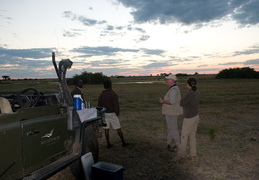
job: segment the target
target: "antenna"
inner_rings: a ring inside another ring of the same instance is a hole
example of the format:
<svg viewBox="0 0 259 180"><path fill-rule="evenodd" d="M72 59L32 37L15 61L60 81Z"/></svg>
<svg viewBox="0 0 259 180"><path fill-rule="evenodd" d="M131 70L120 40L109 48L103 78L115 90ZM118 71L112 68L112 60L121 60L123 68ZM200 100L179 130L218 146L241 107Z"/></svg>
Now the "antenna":
<svg viewBox="0 0 259 180"><path fill-rule="evenodd" d="M56 30L55 29L55 34L58 46L57 51L58 54L61 55L61 51L59 41L58 39Z"/></svg>

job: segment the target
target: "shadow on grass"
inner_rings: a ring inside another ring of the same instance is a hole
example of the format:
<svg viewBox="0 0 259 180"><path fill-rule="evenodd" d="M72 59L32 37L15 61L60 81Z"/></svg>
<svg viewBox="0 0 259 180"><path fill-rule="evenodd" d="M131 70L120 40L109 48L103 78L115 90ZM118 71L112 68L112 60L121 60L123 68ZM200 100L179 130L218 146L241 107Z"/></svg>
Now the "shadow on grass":
<svg viewBox="0 0 259 180"><path fill-rule="evenodd" d="M172 159L176 156L176 152L169 152L165 146L163 147L159 144L153 144L153 142L148 141L144 141L141 139L136 139L130 138L129 140L131 144L127 147L121 147L120 141L116 138L112 139L114 146L108 150L106 147L106 143L103 137L100 141L100 156L99 160L102 161L111 162L122 166L126 169L124 172L124 180L139 180L137 179L146 180L157 179L166 180L195 179L186 169L186 167L182 169L182 167L186 165L187 161L180 163L172 162ZM115 133L111 136L117 136Z"/></svg>

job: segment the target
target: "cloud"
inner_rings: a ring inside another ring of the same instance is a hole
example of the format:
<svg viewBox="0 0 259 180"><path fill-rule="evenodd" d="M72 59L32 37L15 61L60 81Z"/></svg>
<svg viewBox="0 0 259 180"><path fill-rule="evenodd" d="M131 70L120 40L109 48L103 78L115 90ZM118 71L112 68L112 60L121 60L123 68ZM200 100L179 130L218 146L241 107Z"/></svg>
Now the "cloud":
<svg viewBox="0 0 259 180"><path fill-rule="evenodd" d="M137 27L135 27L132 25L131 24L123 26L118 26L109 24L104 27L104 28L101 32L100 36L105 37L118 36L122 37L122 38L129 33L134 32L140 33L139 38L136 40L134 41L138 42L147 41L150 37L151 36L147 35L145 30L141 28Z"/></svg>
<svg viewBox="0 0 259 180"><path fill-rule="evenodd" d="M203 67L207 67L209 65L201 65L197 66L198 68Z"/></svg>
<svg viewBox="0 0 259 180"><path fill-rule="evenodd" d="M226 63L221 63L217 65L233 65L242 64L242 62L228 62Z"/></svg>
<svg viewBox="0 0 259 180"><path fill-rule="evenodd" d="M124 52L137 52L140 50L136 49L131 49L115 48L107 46L103 46L95 47L83 46L85 47L76 48L72 49L71 52L75 52L83 54L83 55L79 56L82 57L101 56L112 56L117 54L115 53Z"/></svg>
<svg viewBox="0 0 259 180"><path fill-rule="evenodd" d="M66 37L76 37L82 35L80 33L76 32L75 32L64 30L63 32L63 36Z"/></svg>
<svg viewBox="0 0 259 180"><path fill-rule="evenodd" d="M153 62L155 63L151 63L147 65L143 66L142 67L142 68L147 69L158 68L163 67L167 67L171 65L169 62Z"/></svg>
<svg viewBox="0 0 259 180"><path fill-rule="evenodd" d="M83 25L88 26L92 26L100 24L105 24L106 22L105 20L99 21L92 19L90 19L84 16L75 14L73 12L69 11L65 11L64 13L63 11L63 17L68 18L74 21L78 21L82 23Z"/></svg>
<svg viewBox="0 0 259 180"><path fill-rule="evenodd" d="M110 25L107 25L106 30L114 30L114 26Z"/></svg>
<svg viewBox="0 0 259 180"><path fill-rule="evenodd" d="M154 49L150 49L142 48L141 51L142 51L146 54L151 55L157 55L161 56L165 51L164 50Z"/></svg>
<svg viewBox="0 0 259 180"><path fill-rule="evenodd" d="M239 64L248 65L259 65L259 59L251 59L253 60L249 60L241 62L231 62L219 64L220 65L235 65Z"/></svg>
<svg viewBox="0 0 259 180"><path fill-rule="evenodd" d="M256 59L252 60L248 60L243 63L245 65L259 65L259 59Z"/></svg>
<svg viewBox="0 0 259 180"><path fill-rule="evenodd" d="M259 1L257 0L249 0L245 1L235 0L237 1L233 1L234 7L234 13L232 13L232 17L241 24L246 25L253 25L258 24L259 20L258 18L259 16Z"/></svg>
<svg viewBox="0 0 259 180"><path fill-rule="evenodd" d="M172 61L180 62L184 62L193 61L193 59L201 58L198 56L192 56L185 58L178 57L174 56L169 57L173 60Z"/></svg>
<svg viewBox="0 0 259 180"><path fill-rule="evenodd" d="M145 30L141 28L135 28L135 30L141 32L141 33L145 33Z"/></svg>
<svg viewBox="0 0 259 180"><path fill-rule="evenodd" d="M139 40L140 41L146 41L151 37L148 35L142 35Z"/></svg>
<svg viewBox="0 0 259 180"><path fill-rule="evenodd" d="M245 25L254 25L259 23L259 1L257 0L197 0L137 0L116 0L122 3L126 7L128 7L132 9L131 13L135 21L139 23L152 22L158 22L162 24L177 22L187 25L205 23L211 22L215 20L226 19L230 18L240 24Z"/></svg>
<svg viewBox="0 0 259 180"><path fill-rule="evenodd" d="M101 67L114 66L112 67L116 66L120 66L125 63L129 62L129 60L113 59L106 59L102 60L96 61L91 61L89 64L93 66Z"/></svg>
<svg viewBox="0 0 259 180"><path fill-rule="evenodd" d="M207 68L205 69L198 69L195 71L199 73L200 72L214 72L222 70L218 68ZM196 70L189 70L191 69L187 70L187 73L188 72L192 72ZM183 71L186 71L186 70L183 69Z"/></svg>
<svg viewBox="0 0 259 180"><path fill-rule="evenodd" d="M140 72L141 70L134 67L128 66L128 60L124 60L118 59L120 60L114 59L106 59L102 60L99 60L87 62L74 62L73 65L74 67L78 65L78 64L82 65L81 68L72 68L72 69L68 71L68 75L72 76L76 74L81 74L79 73L87 70L87 72L102 72L106 75L125 75L127 71L127 73L134 71Z"/></svg>
<svg viewBox="0 0 259 180"><path fill-rule="evenodd" d="M51 60L51 53L54 49L48 48L44 48L22 49L7 49L0 47L0 59L1 57L0 66L0 74L4 75L8 75L12 78L13 77L42 77L40 78L49 77L55 77L54 69ZM51 72L50 70L50 66L52 70ZM48 58L45 60L43 59Z"/></svg>
<svg viewBox="0 0 259 180"><path fill-rule="evenodd" d="M26 58L40 59L43 58L50 57L51 53L54 49L55 48L41 48L23 49L8 49L0 47L0 52L1 56L6 57L8 59L9 57Z"/></svg>
<svg viewBox="0 0 259 180"><path fill-rule="evenodd" d="M127 30L130 31L136 31L146 35L141 35L137 42L147 41L150 37L150 36L145 34L146 32L143 28L135 27L130 24L130 25L123 26L119 25L119 26L108 24L107 25L107 21L104 20L100 21L94 19L90 19L84 16L76 14L71 11L64 11L63 13L63 17L67 18L73 21L78 21L82 23L83 25L88 26L102 25L106 25L102 31L100 35L101 36L105 37L106 36L124 36L127 32L128 34ZM69 31L64 31L63 36L66 37L75 37L81 35L77 32Z"/></svg>
<svg viewBox="0 0 259 180"><path fill-rule="evenodd" d="M255 44L257 45L252 46L249 48L242 51L235 51L233 54L233 56L245 55L243 54L247 55L254 54L257 54L259 51L259 44Z"/></svg>
<svg viewBox="0 0 259 180"><path fill-rule="evenodd" d="M8 23L13 20L13 18L7 16L4 16L4 15L0 14L0 19L3 19L3 21L6 21ZM0 10L0 13L5 12ZM0 25L0 27L3 25ZM1 24L2 24L2 23Z"/></svg>

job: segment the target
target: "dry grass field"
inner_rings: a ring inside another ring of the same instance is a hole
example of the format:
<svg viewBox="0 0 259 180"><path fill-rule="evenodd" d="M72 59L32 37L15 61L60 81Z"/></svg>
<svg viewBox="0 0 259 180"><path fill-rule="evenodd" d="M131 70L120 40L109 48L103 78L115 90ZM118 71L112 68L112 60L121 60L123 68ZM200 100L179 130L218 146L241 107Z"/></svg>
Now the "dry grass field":
<svg viewBox="0 0 259 180"><path fill-rule="evenodd" d="M120 119L125 138L132 145L122 148L116 131L111 131L111 141L115 146L107 150L104 135L99 139L100 152L98 160L110 162L121 165L127 169L124 172L124 180L131 180L205 180L209 179L216 180L255 180L259 179L259 79L241 79L221 80L215 79L211 76L197 76L198 84L198 88L202 97L199 110L200 114L200 121L197 134L197 145L198 159L194 161L186 161L179 163L173 163L172 160L176 154L175 152L169 152L166 147L166 131L165 120L161 113L161 106L158 102L158 97L163 97L167 90L165 83L163 78L156 77L130 78L112 79L113 83L113 88L118 94L120 99L121 111ZM57 84L53 82L43 81L37 81L31 82L21 82L17 85L13 85L12 89L21 90L25 88L25 83L31 87L50 90L57 89ZM103 89L102 85L85 85L83 89L86 99L92 103L92 106L96 106L98 97L100 93ZM68 167L48 180L74 180ZM186 83L186 78L180 78L178 84L181 90L183 96L187 92ZM2 82L0 85L2 91L10 89L10 84ZM179 130L182 126L182 116L179 121Z"/></svg>

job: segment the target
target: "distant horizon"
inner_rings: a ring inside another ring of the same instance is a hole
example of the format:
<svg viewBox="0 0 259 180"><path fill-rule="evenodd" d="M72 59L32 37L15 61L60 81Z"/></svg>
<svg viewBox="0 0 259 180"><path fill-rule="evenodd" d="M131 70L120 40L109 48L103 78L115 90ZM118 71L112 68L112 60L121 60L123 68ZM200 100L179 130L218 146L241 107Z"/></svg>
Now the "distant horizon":
<svg viewBox="0 0 259 180"><path fill-rule="evenodd" d="M58 77L25 77L13 78L9 76L11 79L9 80L37 80L58 79ZM123 78L138 77L163 77L163 75L116 75L108 76L104 74L102 74L110 78L123 77ZM202 74L198 72L198 74L192 73L194 74L182 73L176 73L175 75L180 77L191 76L211 76L215 75L216 76L220 71L217 73L202 73ZM72 76L70 77L65 77L68 79L73 78ZM99 73L97 72L87 72L90 73ZM243 68L251 68L246 66L247 67L240 67ZM226 68L229 69L234 69L232 68ZM255 71L259 73L259 71L256 71L255 69ZM161 73L159 74L163 74L165 73ZM169 74L171 73L167 73L165 74ZM1 80L5 81L2 79L1 79ZM226 69L221 69L224 70ZM76 74L79 75L81 74ZM178 76L181 75L183 76Z"/></svg>

